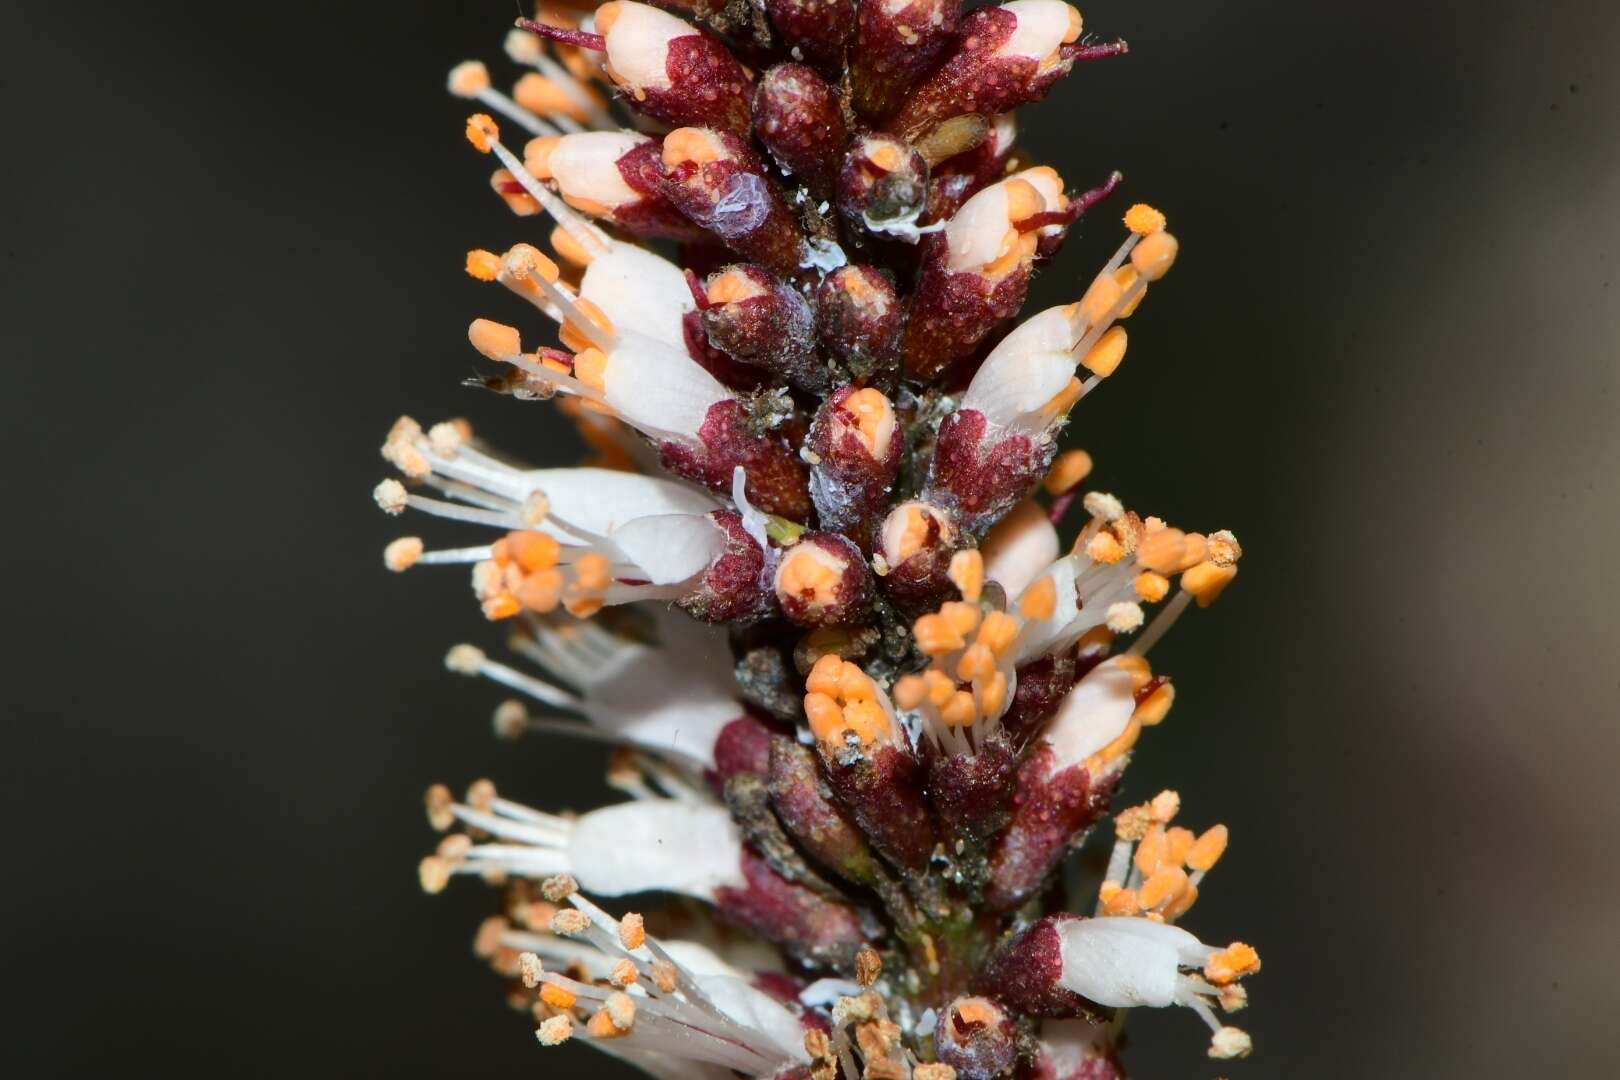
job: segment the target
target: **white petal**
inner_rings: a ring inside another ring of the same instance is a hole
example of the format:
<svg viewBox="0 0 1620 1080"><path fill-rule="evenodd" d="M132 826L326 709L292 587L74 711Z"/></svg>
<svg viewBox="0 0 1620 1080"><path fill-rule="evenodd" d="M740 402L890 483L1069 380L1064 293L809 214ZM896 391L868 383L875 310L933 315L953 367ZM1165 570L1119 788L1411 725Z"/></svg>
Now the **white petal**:
<svg viewBox="0 0 1620 1080"><path fill-rule="evenodd" d="M1135 708L1132 675L1113 659L1100 664L1079 681L1062 702L1045 735L1059 761L1065 765L1078 764L1115 740L1125 729Z"/></svg>
<svg viewBox="0 0 1620 1080"><path fill-rule="evenodd" d="M1033 500L1025 500L1017 505L987 536L980 546L986 578L1000 584L1008 598L1017 596L1047 567L1060 555L1059 537L1044 508Z"/></svg>
<svg viewBox="0 0 1620 1080"><path fill-rule="evenodd" d="M1035 579L1050 577L1054 582L1056 597L1053 615L1048 619L1029 625L1017 648L1019 664L1037 658L1064 644L1066 640L1077 640L1079 632L1075 632L1073 639L1069 638L1071 629L1081 613L1076 602L1078 597L1075 581L1075 560L1071 557L1065 557L1057 560ZM1016 610L1016 601L1011 607Z"/></svg>
<svg viewBox="0 0 1620 1080"><path fill-rule="evenodd" d="M1012 56L1043 59L1061 45L1070 28L1069 5L1059 0L1012 0L1000 8L1017 16L1016 30L997 50L997 56Z"/></svg>
<svg viewBox="0 0 1620 1080"><path fill-rule="evenodd" d="M738 833L726 807L667 800L642 800L599 809L580 816L569 838L568 862L577 881L586 891L614 897L644 891L668 891L710 900L718 886L744 887L740 869L741 849Z"/></svg>
<svg viewBox="0 0 1620 1080"><path fill-rule="evenodd" d="M618 159L641 143L649 141L648 137L630 131L594 131L570 134L561 138L547 160L548 166L565 195L582 196L614 207L639 200L643 197L627 184L616 163Z"/></svg>
<svg viewBox="0 0 1620 1080"><path fill-rule="evenodd" d="M1000 182L989 186L969 199L950 220L945 230L948 246L947 267L953 271L979 268L998 258L1009 226L1006 190Z"/></svg>
<svg viewBox="0 0 1620 1080"><path fill-rule="evenodd" d="M686 352L683 322L686 313L695 309L695 302L681 270L668 260L632 244L613 240L608 251L592 260L582 277L580 294L600 308L616 328L634 331Z"/></svg>
<svg viewBox="0 0 1620 1080"><path fill-rule="evenodd" d="M620 341L610 354L604 377L604 396L629 424L656 438L694 440L712 405L734 395L682 350L642 334L620 329Z"/></svg>
<svg viewBox="0 0 1620 1080"><path fill-rule="evenodd" d="M1052 307L1025 320L997 345L980 367L963 396L959 407L976 409L999 426L1008 426L1024 414L1036 412L1067 386L1075 371L1077 361L1069 351L1074 344L1073 329L1063 307Z"/></svg>
<svg viewBox="0 0 1620 1080"><path fill-rule="evenodd" d="M608 64L625 84L639 88L666 88L671 84L665 64L669 40L697 33L692 27L671 15L644 4L622 0L617 5L619 13L606 38Z"/></svg>
<svg viewBox="0 0 1620 1080"><path fill-rule="evenodd" d="M592 723L646 749L683 756L705 767L713 767L713 748L722 728L743 714L728 683L709 677L705 669L693 666L687 656L675 651L637 646L613 661L614 676L596 681L587 689L583 709Z"/></svg>
<svg viewBox="0 0 1620 1080"><path fill-rule="evenodd" d="M802 1063L809 1060L803 1047L804 1029L798 1018L776 1000L738 977L722 975L697 977L699 986L721 1012L733 1020L767 1037L784 1059Z"/></svg>
<svg viewBox="0 0 1620 1080"><path fill-rule="evenodd" d="M697 577L723 552L727 535L704 515L676 514L638 517L619 526L610 533L611 542L653 585L671 585L685 583Z"/></svg>
<svg viewBox="0 0 1620 1080"><path fill-rule="evenodd" d="M639 517L674 514L703 515L719 508L720 504L703 492L674 481L615 470L592 468L535 469L523 474L531 489L543 492L549 501L551 513L559 520L601 537ZM574 538L565 525L547 520L540 528L563 539Z"/></svg>
<svg viewBox="0 0 1620 1080"><path fill-rule="evenodd" d="M1098 1004L1113 1007L1162 1007L1176 1004L1181 937L1197 939L1174 927L1144 919L1107 917L1069 921L1060 926L1062 965L1060 985Z"/></svg>

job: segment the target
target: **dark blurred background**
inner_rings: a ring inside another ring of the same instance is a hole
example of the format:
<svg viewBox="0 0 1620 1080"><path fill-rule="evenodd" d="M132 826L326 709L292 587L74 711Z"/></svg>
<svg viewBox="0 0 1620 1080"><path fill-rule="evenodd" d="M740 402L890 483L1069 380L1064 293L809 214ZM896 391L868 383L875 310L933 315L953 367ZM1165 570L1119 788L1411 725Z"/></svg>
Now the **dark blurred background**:
<svg viewBox="0 0 1620 1080"><path fill-rule="evenodd" d="M441 80L452 62L480 55L505 79L499 43L514 4L8 5L3 277L6 633L4 1005L13 1075L101 1076L154 1067L172 1075L607 1075L612 1069L580 1047L543 1055L469 950L491 896L467 881L437 899L418 892L413 867L432 842L418 803L425 784L486 776L546 807L599 799L597 748L495 742L486 719L499 694L444 672L444 647L463 638L493 644L456 572L386 576L377 553L399 529L371 506L379 440L395 415L468 416L497 444L552 464L576 452L553 410L468 391L467 320L517 309L460 274L463 251L532 236L493 200ZM1202 1058L1202 1025L1180 1009L1132 1018L1137 1075L1263 1077L1616 1076L1616 928L1620 473L1615 256L1620 217L1620 15L1612 4L1365 4L1098 0L1082 7L1089 31L1130 38L1130 58L1084 67L1025 117L1023 142L1080 186L1122 167L1128 192L1166 208L1184 244L1179 268L1134 322L1131 362L1079 410L1069 438L1097 458L1096 483L1177 520L1235 529L1248 552L1241 581L1213 610L1183 622L1157 659L1177 677L1181 702L1132 765L1127 798L1177 786L1193 822L1228 821L1235 843L1188 925L1210 939L1255 941L1266 959L1245 1015L1257 1055L1220 1068ZM1111 213L1097 215L1038 283L1030 310L1073 297L1119 238Z"/></svg>

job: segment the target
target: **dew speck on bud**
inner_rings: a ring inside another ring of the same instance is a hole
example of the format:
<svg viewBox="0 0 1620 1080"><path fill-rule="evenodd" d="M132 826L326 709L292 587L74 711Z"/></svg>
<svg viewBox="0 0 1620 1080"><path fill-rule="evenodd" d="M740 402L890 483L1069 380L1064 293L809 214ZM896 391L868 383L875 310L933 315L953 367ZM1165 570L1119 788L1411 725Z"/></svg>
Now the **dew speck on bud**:
<svg viewBox="0 0 1620 1080"><path fill-rule="evenodd" d="M1059 447L1072 412L1122 366L1128 321L1181 254L1163 212L1144 202L1117 209L1118 250L1065 304L1021 316L1032 278L1053 264L1077 219L1096 216L1123 182L1103 164L1080 186L1016 151L1018 109L1044 99L1082 61L1123 55L1125 43L1094 40L1064 0L1017 0L964 12L958 0L778 0L731 6L547 0L507 34L512 92L480 61L455 66L447 88L475 106L465 136L495 169L490 186L516 216L545 219L551 254L525 241L467 254L466 274L506 289L467 337L489 366L482 385L572 420L592 454L582 467L529 467L484 442L466 420L394 423L381 451L396 473L372 492L385 513L439 516L467 529L465 546L438 548L404 535L383 552L389 572L461 565L483 619L502 623L508 652L454 645L447 669L501 686L493 727L505 741L577 736L613 745L606 780L623 800L596 809L542 808L546 777L512 791L479 779L461 799L435 783L424 806L441 838L417 869L429 893L475 875L501 895L475 946L533 1018L539 1046L582 1040L658 1076L737 1075L766 1080L992 1080L1124 1077L1119 1053L1125 1009L1181 1006L1209 1027L1211 1058L1245 1057L1253 1042L1219 1015L1241 1009L1260 954L1243 940L1213 945L1181 926L1228 847L1225 825L1185 825L1174 789L1127 808L1114 799L1138 742L1169 718L1177 687L1149 653L1190 607L1207 608L1235 579L1243 549L1230 531L1178 528L1099 486L1108 457Z"/></svg>

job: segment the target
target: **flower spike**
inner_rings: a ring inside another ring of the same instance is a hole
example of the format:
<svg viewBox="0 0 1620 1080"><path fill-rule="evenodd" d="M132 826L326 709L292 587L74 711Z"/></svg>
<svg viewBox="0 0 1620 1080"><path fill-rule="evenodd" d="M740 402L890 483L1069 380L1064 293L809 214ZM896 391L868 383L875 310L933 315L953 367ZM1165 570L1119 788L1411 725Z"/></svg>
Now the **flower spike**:
<svg viewBox="0 0 1620 1080"><path fill-rule="evenodd" d="M1253 1040L1218 1016L1242 1008L1261 959L1249 944L1209 945L1184 928L1232 839L1226 826L1186 827L1173 789L1131 806L1118 797L1142 740L1165 726L1185 686L1157 668L1163 637L1193 608L1208 608L1235 580L1243 549L1231 531L1195 532L1137 510L1107 488L1108 459L1061 445L1070 418L1140 347L1127 325L1181 256L1163 210L1131 200L1115 254L1048 310L1022 312L1034 275L1057 261L1071 228L1124 186L1118 171L1076 191L1018 144L1022 106L1041 99L1081 61L1123 55L1124 43L1095 41L1065 0L1007 0L967 11L955 0L543 1L505 35L510 93L476 60L453 69L447 89L475 109L464 131L525 234L469 250L462 266L497 306L467 327L484 388L564 414L592 455L585 467L528 469L485 443L465 420L396 422L381 446L393 474L371 492L383 513L417 521L382 546L386 573L462 566L483 615L503 631L505 652L459 643L444 655L448 670L498 686L493 734L532 748L569 735L606 748L605 782L623 801L578 813L528 805L479 780L460 799L435 784L424 804L439 841L417 870L428 892L476 876L500 895L473 942L545 1047L579 1041L668 1080L1119 1080L1127 1010L1181 1005L1207 1022L1213 1059L1248 1055ZM645 913L600 907L651 893L679 900ZM545 793L547 761L519 785Z"/></svg>

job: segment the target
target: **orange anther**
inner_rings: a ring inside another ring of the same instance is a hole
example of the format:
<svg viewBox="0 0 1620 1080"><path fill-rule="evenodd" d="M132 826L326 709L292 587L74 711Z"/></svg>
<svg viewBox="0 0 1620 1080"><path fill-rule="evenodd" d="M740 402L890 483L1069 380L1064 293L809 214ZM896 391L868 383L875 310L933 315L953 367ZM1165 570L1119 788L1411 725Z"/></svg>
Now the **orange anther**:
<svg viewBox="0 0 1620 1080"><path fill-rule="evenodd" d="M964 651L956 666L956 675L959 680L968 681L975 679L986 679L996 670L995 657L989 648L982 643L975 643Z"/></svg>
<svg viewBox="0 0 1620 1080"><path fill-rule="evenodd" d="M522 354L521 338L518 331L511 326L484 319L477 319L469 326L468 337L473 347L490 360L508 361Z"/></svg>
<svg viewBox="0 0 1620 1080"><path fill-rule="evenodd" d="M572 992L561 986L548 982L542 985L540 991L540 999L553 1008L561 1010L573 1009L577 1001L577 997Z"/></svg>
<svg viewBox="0 0 1620 1080"><path fill-rule="evenodd" d="M823 693L812 692L805 695L804 704L806 716L812 732L819 741L828 741L837 738L844 728L843 711L831 697Z"/></svg>
<svg viewBox="0 0 1620 1080"><path fill-rule="evenodd" d="M591 253L564 226L556 226L550 234L550 244L559 257L573 266L578 267L588 266L592 259Z"/></svg>
<svg viewBox="0 0 1620 1080"><path fill-rule="evenodd" d="M908 674L897 681L893 690L893 699L897 707L903 710L913 710L919 708L927 698L927 683L920 675Z"/></svg>
<svg viewBox="0 0 1620 1080"><path fill-rule="evenodd" d="M1184 862L1195 840L1195 836L1190 830L1179 826L1170 828L1166 832L1166 840L1167 846L1165 860L1168 864L1179 866Z"/></svg>
<svg viewBox="0 0 1620 1080"><path fill-rule="evenodd" d="M927 690L929 703L936 708L942 708L951 698L956 691L956 686L953 680L940 671L934 668L924 672L923 677Z"/></svg>
<svg viewBox="0 0 1620 1080"><path fill-rule="evenodd" d="M1081 360L1081 364L1094 374L1106 378L1115 371L1126 354L1127 336L1123 327L1115 326L1104 333Z"/></svg>
<svg viewBox="0 0 1620 1080"><path fill-rule="evenodd" d="M970 549L958 552L952 557L948 571L949 578L957 587L965 600L975 602L980 598L984 581L984 569L982 557L978 551Z"/></svg>
<svg viewBox="0 0 1620 1080"><path fill-rule="evenodd" d="M1133 587L1138 599L1148 603L1155 603L1163 599L1168 591L1170 583L1166 577L1150 570L1144 570L1133 579Z"/></svg>
<svg viewBox="0 0 1620 1080"><path fill-rule="evenodd" d="M992 612L986 615L977 637L977 642L998 657L1005 655L1019 633L1019 624L1014 618L1002 612Z"/></svg>
<svg viewBox="0 0 1620 1080"><path fill-rule="evenodd" d="M547 534L535 531L510 532L505 539L506 553L525 572L544 570L555 566L560 556L561 548L557 540Z"/></svg>
<svg viewBox="0 0 1620 1080"><path fill-rule="evenodd" d="M1161 909L1170 902L1174 900L1188 883L1187 873L1177 865L1167 865L1160 868L1147 879L1139 891L1138 901L1144 909Z"/></svg>
<svg viewBox="0 0 1620 1080"><path fill-rule="evenodd" d="M467 274L475 279L488 282L496 280L502 267L500 258L490 251L478 249L467 252L465 267Z"/></svg>
<svg viewBox="0 0 1620 1080"><path fill-rule="evenodd" d="M1091 457L1086 451L1077 449L1062 453L1055 460L1044 481L1044 487L1049 494L1060 495L1072 490L1080 484L1092 471L1093 465Z"/></svg>
<svg viewBox="0 0 1620 1080"><path fill-rule="evenodd" d="M1099 531L1087 541L1084 549L1086 554L1096 562L1110 565L1119 562L1124 555L1124 550L1116 537L1110 531Z"/></svg>
<svg viewBox="0 0 1620 1080"><path fill-rule="evenodd" d="M1141 910L1136 890L1130 889L1121 889L1103 903L1103 914L1110 916L1131 916L1139 914Z"/></svg>
<svg viewBox="0 0 1620 1080"><path fill-rule="evenodd" d="M978 718L977 708L971 693L963 690L956 690L941 711L941 719L947 727L960 727L973 725Z"/></svg>
<svg viewBox="0 0 1620 1080"><path fill-rule="evenodd" d="M981 619L981 611L977 604L960 601L949 601L941 605L939 614L958 634L964 637L978 627Z"/></svg>
<svg viewBox="0 0 1620 1080"><path fill-rule="evenodd" d="M1080 314L1086 325L1091 326L1096 324L1109 314L1122 295L1121 287L1113 277L1104 275L1097 278L1080 301Z"/></svg>
<svg viewBox="0 0 1620 1080"><path fill-rule="evenodd" d="M481 113L470 116L467 121L465 132L468 141L481 153L490 153L493 145L499 138L499 128L490 116Z"/></svg>
<svg viewBox="0 0 1620 1080"><path fill-rule="evenodd" d="M1027 588L1019 600L1019 614L1027 620L1042 621L1049 619L1055 614L1057 593L1056 584L1052 576L1048 574L1038 579Z"/></svg>
<svg viewBox="0 0 1620 1080"><path fill-rule="evenodd" d="M514 592L525 608L543 614L554 611L560 602L564 586L564 578L561 569L552 568L527 575Z"/></svg>
<svg viewBox="0 0 1620 1080"><path fill-rule="evenodd" d="M1185 860L1187 866L1194 870L1207 872L1216 864L1224 853L1229 841L1229 833L1226 825L1215 825L1199 836L1187 853Z"/></svg>
<svg viewBox="0 0 1620 1080"><path fill-rule="evenodd" d="M1045 200L1035 186L1027 180L1022 178L1005 181L1002 186L1006 194L1007 215L1010 222L1020 222L1045 210Z"/></svg>
<svg viewBox="0 0 1620 1080"><path fill-rule="evenodd" d="M1155 824L1148 831L1139 843L1133 858L1134 864L1140 874L1147 878L1153 875L1164 861L1168 851L1168 842L1166 828L1160 824Z"/></svg>
<svg viewBox="0 0 1620 1080"><path fill-rule="evenodd" d="M881 740L888 732L888 718L880 705L874 700L860 700L847 705L843 710L843 721L849 730L853 731L863 744Z"/></svg>
<svg viewBox="0 0 1620 1080"><path fill-rule="evenodd" d="M1053 420L1068 413L1084 393L1084 384L1076 377L1072 377L1064 387L1041 407L1040 413L1049 420Z"/></svg>
<svg viewBox="0 0 1620 1080"><path fill-rule="evenodd" d="M579 558L575 564L576 581L582 589L593 591L605 590L611 582L611 562L607 556L592 551Z"/></svg>
<svg viewBox="0 0 1620 1080"><path fill-rule="evenodd" d="M510 592L503 591L488 598L481 605L485 617L493 622L516 616L522 609L522 605L518 598Z"/></svg>
<svg viewBox="0 0 1620 1080"><path fill-rule="evenodd" d="M886 454L895 428L895 415L892 405L881 391L868 387L856 391L843 401L841 408L855 417L855 428L868 454L876 458Z"/></svg>
<svg viewBox="0 0 1620 1080"><path fill-rule="evenodd" d="M665 136L662 149L662 161L666 168L674 168L687 162L707 163L720 159L725 152L724 146L715 134L705 129L693 127L678 128Z"/></svg>
<svg viewBox="0 0 1620 1080"><path fill-rule="evenodd" d="M549 163L552 155L560 144L563 136L553 135L542 135L529 140L524 149L524 165L528 172L542 180L552 179L553 175Z"/></svg>
<svg viewBox="0 0 1620 1080"><path fill-rule="evenodd" d="M1175 695L1173 684L1167 682L1162 684L1149 695L1147 699L1140 703L1133 714L1135 719L1143 726L1155 726L1164 720L1173 704Z"/></svg>
<svg viewBox="0 0 1620 1080"><path fill-rule="evenodd" d="M858 665L847 662L842 665L838 681L838 693L847 702L876 700L876 686Z"/></svg>
<svg viewBox="0 0 1620 1080"><path fill-rule="evenodd" d="M1206 962L1204 973L1210 982L1218 986L1223 986L1243 976L1259 970L1261 965L1257 951L1247 944L1235 942L1226 949L1217 953Z"/></svg>
<svg viewBox="0 0 1620 1080"><path fill-rule="evenodd" d="M835 654L829 653L819 658L807 677L806 687L810 692L832 695L838 692L843 660Z"/></svg>
<svg viewBox="0 0 1620 1080"><path fill-rule="evenodd" d="M605 373L609 358L600 350L591 346L574 356L573 374L576 379L591 389L601 392L605 391Z"/></svg>
<svg viewBox="0 0 1620 1080"><path fill-rule="evenodd" d="M1166 218L1164 214L1148 204L1138 202L1129 208L1124 217L1124 224L1130 231L1139 235L1146 236L1162 230L1166 227Z"/></svg>
<svg viewBox="0 0 1620 1080"><path fill-rule="evenodd" d="M941 656L962 648L966 645L963 636L956 631L945 618L937 614L928 614L918 618L913 625L913 635L920 651L929 656Z"/></svg>
<svg viewBox="0 0 1620 1080"><path fill-rule="evenodd" d="M1222 567L1207 559L1182 573L1180 581L1181 588L1192 595L1200 608L1207 608L1237 575L1237 566Z"/></svg>
<svg viewBox="0 0 1620 1080"><path fill-rule="evenodd" d="M1130 257L1132 266L1149 282L1160 280L1171 268L1178 253L1179 243L1171 233L1159 231L1143 239L1133 250Z"/></svg>
<svg viewBox="0 0 1620 1080"><path fill-rule="evenodd" d="M750 275L739 269L729 269L711 278L706 287L706 296L710 303L718 305L739 302L765 295L765 291Z"/></svg>

